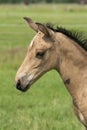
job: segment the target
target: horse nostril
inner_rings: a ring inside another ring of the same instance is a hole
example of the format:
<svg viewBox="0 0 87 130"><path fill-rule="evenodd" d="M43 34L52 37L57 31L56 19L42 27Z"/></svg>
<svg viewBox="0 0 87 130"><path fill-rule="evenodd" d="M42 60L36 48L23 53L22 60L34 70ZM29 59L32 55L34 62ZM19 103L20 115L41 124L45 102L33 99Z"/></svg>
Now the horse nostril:
<svg viewBox="0 0 87 130"><path fill-rule="evenodd" d="M20 90L21 90L21 83L19 79L16 85L16 88Z"/></svg>

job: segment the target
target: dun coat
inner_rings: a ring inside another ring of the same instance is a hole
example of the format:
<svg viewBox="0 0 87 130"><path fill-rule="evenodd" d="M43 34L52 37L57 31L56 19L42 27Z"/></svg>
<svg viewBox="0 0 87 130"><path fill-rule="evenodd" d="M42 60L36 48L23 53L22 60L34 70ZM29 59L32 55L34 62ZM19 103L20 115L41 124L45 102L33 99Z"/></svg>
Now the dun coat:
<svg viewBox="0 0 87 130"><path fill-rule="evenodd" d="M57 70L64 82L67 89L71 95L72 97L74 108L76 114L79 120L82 122L86 129L87 130L87 50L87 40L84 40L81 35L83 35L76 32L70 31L63 28L58 27L55 29L51 26L49 24L45 25L38 23L36 23L29 18L25 17L24 19L28 22L29 26L35 31L38 33L36 35L33 39L30 45L29 46L27 54L25 58L16 75L16 76L15 80L17 89L22 90L20 91L25 91L30 88L31 85L44 74L48 71L53 69Z"/></svg>

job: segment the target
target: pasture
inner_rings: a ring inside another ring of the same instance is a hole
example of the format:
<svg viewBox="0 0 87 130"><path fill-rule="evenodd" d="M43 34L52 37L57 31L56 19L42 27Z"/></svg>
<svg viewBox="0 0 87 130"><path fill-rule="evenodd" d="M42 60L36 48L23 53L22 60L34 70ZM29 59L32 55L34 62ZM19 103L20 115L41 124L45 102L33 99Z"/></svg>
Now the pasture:
<svg viewBox="0 0 87 130"><path fill-rule="evenodd" d="M0 5L0 130L84 130L84 128L77 119L73 111L72 100L62 81L62 80L59 76L55 70L51 71L46 74L33 85L32 86L30 90L29 90L25 93L19 92L21 91L16 90L15 85L14 78L15 80L15 75L25 56L27 51L28 46L33 37L34 37L35 33L31 30L23 19L24 16L28 16L35 20L35 21L44 23L48 22L52 23L56 25L62 26L69 29L72 29L85 32L87 38L87 6L75 5L59 5L55 4L49 5L33 5L25 6L21 4L22 5Z"/></svg>

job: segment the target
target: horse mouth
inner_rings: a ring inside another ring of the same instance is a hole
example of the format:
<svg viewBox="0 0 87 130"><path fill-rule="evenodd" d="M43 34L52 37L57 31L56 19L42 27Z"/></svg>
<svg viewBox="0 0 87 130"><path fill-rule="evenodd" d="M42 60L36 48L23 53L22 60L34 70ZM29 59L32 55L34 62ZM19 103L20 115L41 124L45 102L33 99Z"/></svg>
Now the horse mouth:
<svg viewBox="0 0 87 130"><path fill-rule="evenodd" d="M21 85L19 81L18 82L16 85L16 88L21 91L24 92L25 92L30 88L32 83L29 83L25 86Z"/></svg>
<svg viewBox="0 0 87 130"><path fill-rule="evenodd" d="M28 81L26 85L22 83L20 79L17 81L16 86L17 89L23 92L26 92L29 88L30 90L31 85L37 81L37 79L41 76L37 76Z"/></svg>
<svg viewBox="0 0 87 130"><path fill-rule="evenodd" d="M26 92L30 87L32 85L28 84L26 87L22 87L21 90L22 92Z"/></svg>

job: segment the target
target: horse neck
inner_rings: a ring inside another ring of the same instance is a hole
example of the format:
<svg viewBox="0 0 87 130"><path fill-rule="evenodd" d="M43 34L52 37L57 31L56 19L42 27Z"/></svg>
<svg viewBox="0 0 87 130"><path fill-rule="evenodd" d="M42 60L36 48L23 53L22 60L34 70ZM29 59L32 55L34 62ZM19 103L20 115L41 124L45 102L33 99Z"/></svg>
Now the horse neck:
<svg viewBox="0 0 87 130"><path fill-rule="evenodd" d="M75 95L75 94L78 90L79 86L80 88L81 78L82 76L80 72L84 72L82 71L85 66L87 66L87 63L85 59L87 55L85 51L76 43L72 40L63 34L59 33L57 33L57 41L58 39L57 45L58 61L57 71L59 72L64 82L72 96Z"/></svg>

